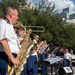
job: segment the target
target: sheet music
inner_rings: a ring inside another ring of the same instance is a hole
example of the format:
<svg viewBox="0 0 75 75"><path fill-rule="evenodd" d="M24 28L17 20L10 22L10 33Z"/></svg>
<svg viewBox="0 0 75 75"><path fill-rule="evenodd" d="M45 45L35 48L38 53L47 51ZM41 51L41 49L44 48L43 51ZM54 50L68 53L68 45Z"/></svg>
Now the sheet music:
<svg viewBox="0 0 75 75"><path fill-rule="evenodd" d="M45 61L50 62L48 63L53 64L59 61L63 60L63 58L59 57L50 57L52 58L48 58L43 61Z"/></svg>
<svg viewBox="0 0 75 75"><path fill-rule="evenodd" d="M72 73L72 71L70 67L63 67L67 74L68 73Z"/></svg>

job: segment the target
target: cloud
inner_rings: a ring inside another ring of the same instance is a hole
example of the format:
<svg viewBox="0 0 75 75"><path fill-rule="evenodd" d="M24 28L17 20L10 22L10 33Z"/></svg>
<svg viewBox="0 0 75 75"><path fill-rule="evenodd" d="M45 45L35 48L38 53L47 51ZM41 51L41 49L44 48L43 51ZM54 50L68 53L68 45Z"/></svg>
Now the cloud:
<svg viewBox="0 0 75 75"><path fill-rule="evenodd" d="M34 2L31 0L27 0L27 3L31 2L32 3Z"/></svg>
<svg viewBox="0 0 75 75"><path fill-rule="evenodd" d="M59 10L57 11L59 12L63 11L61 10L68 7L70 8L70 13L74 12L75 8L75 6L73 2L69 0L47 0L50 2L55 5L55 10Z"/></svg>
<svg viewBox="0 0 75 75"><path fill-rule="evenodd" d="M47 0L50 2L55 5L55 11L56 9L59 13L63 11L61 10L68 7L70 8L70 13L74 13L75 11L75 7L74 3L70 0ZM37 2L34 0L27 0L27 4L28 3L30 2L34 4L34 2ZM36 1L39 2L41 0Z"/></svg>

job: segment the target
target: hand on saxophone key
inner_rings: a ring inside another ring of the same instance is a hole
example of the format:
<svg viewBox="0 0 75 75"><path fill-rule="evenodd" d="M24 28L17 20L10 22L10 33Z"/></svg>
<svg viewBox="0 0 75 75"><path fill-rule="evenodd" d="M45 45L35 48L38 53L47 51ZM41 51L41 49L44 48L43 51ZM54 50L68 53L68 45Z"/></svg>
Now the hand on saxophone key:
<svg viewBox="0 0 75 75"><path fill-rule="evenodd" d="M12 66L13 70L14 69L18 67L15 65Z"/></svg>
<svg viewBox="0 0 75 75"><path fill-rule="evenodd" d="M17 67L20 63L20 61L13 57L12 59L11 57L11 60L14 66Z"/></svg>

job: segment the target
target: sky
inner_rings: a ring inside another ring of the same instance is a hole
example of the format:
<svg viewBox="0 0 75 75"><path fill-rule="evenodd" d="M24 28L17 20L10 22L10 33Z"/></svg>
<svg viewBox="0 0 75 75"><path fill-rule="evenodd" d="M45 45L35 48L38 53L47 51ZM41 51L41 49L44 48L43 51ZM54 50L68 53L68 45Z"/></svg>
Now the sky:
<svg viewBox="0 0 75 75"><path fill-rule="evenodd" d="M75 5L75 0L70 0L74 2Z"/></svg>
<svg viewBox="0 0 75 75"><path fill-rule="evenodd" d="M59 13L63 11L61 10L68 7L70 7L70 13L75 13L75 0L47 0L50 2L54 4L55 4L55 10L58 10ZM40 0L28 0L28 2L31 2L35 4L40 2Z"/></svg>

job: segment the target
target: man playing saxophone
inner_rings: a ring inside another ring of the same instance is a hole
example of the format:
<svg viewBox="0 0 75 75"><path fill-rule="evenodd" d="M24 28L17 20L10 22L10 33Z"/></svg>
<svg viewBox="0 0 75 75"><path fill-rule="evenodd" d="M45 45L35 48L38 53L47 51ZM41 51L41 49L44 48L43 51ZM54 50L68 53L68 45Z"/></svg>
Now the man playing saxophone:
<svg viewBox="0 0 75 75"><path fill-rule="evenodd" d="M0 21L0 71L1 75L6 75L6 74L8 70L8 57L10 59L13 64L13 65L18 66L20 63L20 61L16 59L15 58L19 51L19 48L17 42L17 37L14 31L13 26L17 21L18 19L18 13L17 9L11 7L7 7L5 11L5 15L3 20L2 18Z"/></svg>

